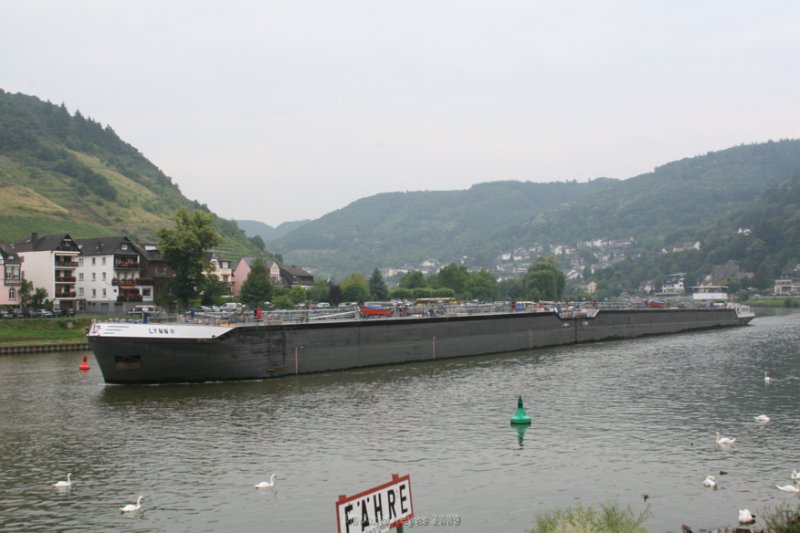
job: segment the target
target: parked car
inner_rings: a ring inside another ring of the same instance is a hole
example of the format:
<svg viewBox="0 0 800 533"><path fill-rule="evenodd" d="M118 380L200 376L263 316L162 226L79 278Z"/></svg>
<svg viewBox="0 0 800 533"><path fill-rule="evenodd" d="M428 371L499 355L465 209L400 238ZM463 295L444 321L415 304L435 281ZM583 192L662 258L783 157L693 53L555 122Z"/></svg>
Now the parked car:
<svg viewBox="0 0 800 533"><path fill-rule="evenodd" d="M9 319L14 318L14 316L10 311L4 310L0 310L0 319Z"/></svg>
<svg viewBox="0 0 800 533"><path fill-rule="evenodd" d="M152 305L137 305L131 310L126 313L130 316L150 316L157 313L156 307Z"/></svg>
<svg viewBox="0 0 800 533"><path fill-rule="evenodd" d="M54 312L50 310L46 309L41 309L39 310L35 310L31 312L31 316L33 317L40 318L51 318L55 316Z"/></svg>

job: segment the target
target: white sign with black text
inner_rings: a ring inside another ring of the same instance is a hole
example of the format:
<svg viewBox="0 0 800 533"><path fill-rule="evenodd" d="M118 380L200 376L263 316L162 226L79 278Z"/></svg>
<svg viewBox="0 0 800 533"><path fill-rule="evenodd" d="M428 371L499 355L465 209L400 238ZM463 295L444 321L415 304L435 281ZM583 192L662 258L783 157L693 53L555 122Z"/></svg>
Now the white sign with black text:
<svg viewBox="0 0 800 533"><path fill-rule="evenodd" d="M392 481L349 497L341 495L336 504L338 527L338 533L382 533L398 527L414 517L411 493L410 475L400 476L393 473Z"/></svg>

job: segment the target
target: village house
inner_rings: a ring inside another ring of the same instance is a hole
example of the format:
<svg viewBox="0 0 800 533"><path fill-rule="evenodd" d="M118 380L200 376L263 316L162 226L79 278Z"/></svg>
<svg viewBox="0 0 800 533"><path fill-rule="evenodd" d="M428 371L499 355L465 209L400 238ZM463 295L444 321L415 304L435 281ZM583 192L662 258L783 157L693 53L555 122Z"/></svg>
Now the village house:
<svg viewBox="0 0 800 533"><path fill-rule="evenodd" d="M780 278L775 280L774 287L774 296L787 296L800 294L800 264L791 271L783 273Z"/></svg>
<svg viewBox="0 0 800 533"><path fill-rule="evenodd" d="M305 289L309 289L313 287L314 281L313 275L298 266L293 265L289 266L283 265L279 265L281 277L287 287L292 287L299 286Z"/></svg>
<svg viewBox="0 0 800 533"><path fill-rule="evenodd" d="M126 236L115 236L75 240L83 255L78 259L77 280L77 295L82 308L90 312L106 312L125 311L136 304L153 303L154 299L153 279L143 275L145 261L136 245Z"/></svg>
<svg viewBox="0 0 800 533"><path fill-rule="evenodd" d="M207 255L208 260L213 269L214 275L219 279L222 284L226 286L228 295L232 294L233 282L233 271L230 260L224 259L219 253L211 251Z"/></svg>
<svg viewBox="0 0 800 533"><path fill-rule="evenodd" d="M52 303L54 310L75 310L77 303L76 280L76 271L79 265L78 258L81 252L77 244L68 234L39 236L36 232L28 238L12 245L12 250L19 256L22 271L26 280L32 283L34 290L41 288L47 291L47 297Z"/></svg>
<svg viewBox="0 0 800 533"><path fill-rule="evenodd" d="M686 290L685 285L685 273L669 274L663 281L661 287L661 292L656 294L665 296L685 294Z"/></svg>
<svg viewBox="0 0 800 533"><path fill-rule="evenodd" d="M267 268L271 282L276 286L281 287L288 287L299 286L310 290L314 283L313 275L301 268L293 265L289 266L281 265L274 261L266 260L265 264ZM242 286L246 280L256 260L254 257L242 257L233 271L233 280L232 293L235 297L240 295Z"/></svg>
<svg viewBox="0 0 800 533"><path fill-rule="evenodd" d="M11 246L5 243L0 243L0 272L2 275L2 280L0 280L0 305L19 306L21 302L20 292L21 284L21 270L20 259Z"/></svg>
<svg viewBox="0 0 800 533"><path fill-rule="evenodd" d="M240 295L242 286L246 280L256 260L254 257L242 257L239 261L233 271L232 276L232 294L237 297ZM268 271L271 282L278 287L281 283L281 273L279 265L274 261L264 261Z"/></svg>

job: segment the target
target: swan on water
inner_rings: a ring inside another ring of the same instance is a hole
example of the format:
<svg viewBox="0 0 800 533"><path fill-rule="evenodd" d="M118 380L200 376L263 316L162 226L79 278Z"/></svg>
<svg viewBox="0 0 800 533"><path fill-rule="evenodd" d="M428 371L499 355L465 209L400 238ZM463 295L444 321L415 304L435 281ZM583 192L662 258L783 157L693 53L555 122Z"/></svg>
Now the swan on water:
<svg viewBox="0 0 800 533"><path fill-rule="evenodd" d="M719 446L731 446L735 445L736 438L721 437L719 432L716 432L716 444Z"/></svg>
<svg viewBox="0 0 800 533"><path fill-rule="evenodd" d="M764 414L753 417L760 424L765 424L769 422L770 421L770 417Z"/></svg>
<svg viewBox="0 0 800 533"><path fill-rule="evenodd" d="M139 511L141 508L141 502L143 498L144 497L140 495L137 499L136 505L132 504L127 504L119 509L122 513L129 512Z"/></svg>
<svg viewBox="0 0 800 533"><path fill-rule="evenodd" d="M703 485L710 488L717 488L717 483L716 479L714 475L709 475L703 480Z"/></svg>
<svg viewBox="0 0 800 533"><path fill-rule="evenodd" d="M794 468L791 475L791 479L795 481L800 481L800 471L798 471L795 469Z"/></svg>
<svg viewBox="0 0 800 533"><path fill-rule="evenodd" d="M750 524L754 522L756 517L749 510L745 509L739 509L739 522L743 524Z"/></svg>
<svg viewBox="0 0 800 533"><path fill-rule="evenodd" d="M800 488L796 485L783 485L785 486L776 485L776 487L780 490L784 492L796 493L800 493Z"/></svg>
<svg viewBox="0 0 800 533"><path fill-rule="evenodd" d="M272 473L270 477L270 481L263 481L254 485L255 488L270 488L274 486L274 481L276 477L276 473Z"/></svg>
<svg viewBox="0 0 800 533"><path fill-rule="evenodd" d="M72 486L71 479L71 473L67 473L67 480L65 481L61 480L51 485L55 488L69 488Z"/></svg>
<svg viewBox="0 0 800 533"><path fill-rule="evenodd" d="M768 384L772 383L773 379L774 378L769 377L766 370L764 372L764 381L767 385Z"/></svg>

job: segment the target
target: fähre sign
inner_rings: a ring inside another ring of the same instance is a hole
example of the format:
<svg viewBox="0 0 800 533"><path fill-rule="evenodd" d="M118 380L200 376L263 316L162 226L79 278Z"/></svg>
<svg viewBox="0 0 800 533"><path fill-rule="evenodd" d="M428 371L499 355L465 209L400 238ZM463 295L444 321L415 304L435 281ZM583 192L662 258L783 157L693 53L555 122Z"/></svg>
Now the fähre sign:
<svg viewBox="0 0 800 533"><path fill-rule="evenodd" d="M413 518L413 510L410 479L409 475L401 476L393 474L390 482L364 491L353 496L341 495L336 504L336 508L339 533L382 533L401 526L405 522Z"/></svg>

